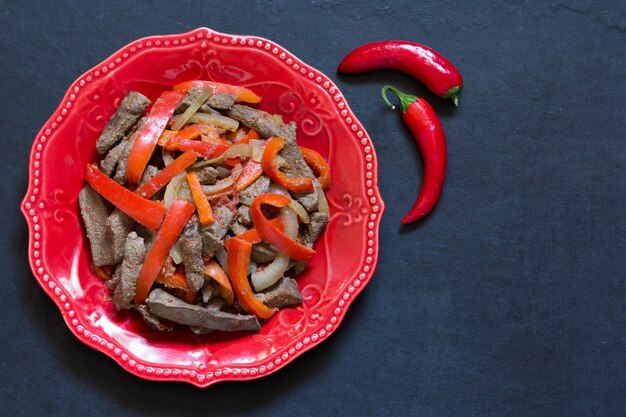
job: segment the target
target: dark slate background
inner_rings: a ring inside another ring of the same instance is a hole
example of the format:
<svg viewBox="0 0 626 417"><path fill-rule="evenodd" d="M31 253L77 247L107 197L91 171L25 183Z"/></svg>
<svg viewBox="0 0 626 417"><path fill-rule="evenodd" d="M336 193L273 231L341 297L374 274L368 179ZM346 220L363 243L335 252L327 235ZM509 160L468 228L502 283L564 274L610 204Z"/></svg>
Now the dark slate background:
<svg viewBox="0 0 626 417"><path fill-rule="evenodd" d="M626 416L626 154L626 1L586 1L418 1L391 2L314 0L293 2L111 1L22 2L4 0L0 2L0 95L2 220L0 238L2 285L0 293L0 416L62 415L219 415L280 416L303 415L340 416ZM253 382L225 383L203 390L186 385L148 382L128 374L104 355L84 346L70 334L56 308L35 282L27 263L27 228L17 209L27 185L27 159L33 138L75 78L130 41L148 35L180 32L203 25L223 32L259 35L273 40L335 79L376 145L380 166L380 186L387 208L381 227L381 249L378 269L370 285L354 303L341 327L330 339L276 374ZM408 76L387 71L352 77L338 76L334 69L344 54L362 42L392 38L414 40L438 49L457 64L467 83L458 109L437 98ZM448 138L449 164L446 188L435 212L419 224L404 228L398 222L414 201L422 171L420 156L399 115L385 108L378 93L385 82L428 98L440 116Z"/></svg>

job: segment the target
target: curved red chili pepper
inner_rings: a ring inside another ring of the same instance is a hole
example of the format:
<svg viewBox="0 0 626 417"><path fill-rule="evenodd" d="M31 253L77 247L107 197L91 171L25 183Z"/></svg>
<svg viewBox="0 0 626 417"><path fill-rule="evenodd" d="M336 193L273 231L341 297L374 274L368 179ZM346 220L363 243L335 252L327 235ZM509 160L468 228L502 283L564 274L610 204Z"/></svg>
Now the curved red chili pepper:
<svg viewBox="0 0 626 417"><path fill-rule="evenodd" d="M338 72L346 74L360 73L378 69L392 69L404 72L423 82L431 91L443 98L450 98L458 107L458 95L463 87L463 80L460 73L453 64L435 50L424 45L406 41L389 40L364 44L350 52L341 62L338 67Z"/></svg>
<svg viewBox="0 0 626 417"><path fill-rule="evenodd" d="M396 109L389 101L385 94L390 89L399 99L404 121L411 131L418 145L424 161L424 172L422 186L416 201L410 211L401 221L404 225L418 220L429 214L436 204L441 194L445 178L447 159L446 138L441 123L431 106L422 98L405 94L390 86L385 86L382 90L382 94L385 101L391 108Z"/></svg>

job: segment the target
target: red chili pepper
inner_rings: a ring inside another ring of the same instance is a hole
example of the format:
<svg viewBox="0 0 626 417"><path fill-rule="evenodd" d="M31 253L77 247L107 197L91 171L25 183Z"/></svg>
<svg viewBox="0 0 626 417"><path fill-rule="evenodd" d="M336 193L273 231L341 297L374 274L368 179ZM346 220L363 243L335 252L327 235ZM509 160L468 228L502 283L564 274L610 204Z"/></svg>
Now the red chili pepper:
<svg viewBox="0 0 626 417"><path fill-rule="evenodd" d="M128 158L127 171L128 181L132 184L138 184L147 164L150 159L159 139L165 128L183 94L177 91L165 91L157 100L152 107L146 122L143 127L137 135L134 143Z"/></svg>
<svg viewBox="0 0 626 417"><path fill-rule="evenodd" d="M153 230L157 230L162 223L165 212L165 208L161 203L144 198L119 184L107 176L92 164L88 164L86 168L85 179L98 193L118 208L138 222Z"/></svg>
<svg viewBox="0 0 626 417"><path fill-rule="evenodd" d="M153 284L160 272L164 262L171 248L177 241L184 227L195 210L195 206L191 203L181 199L175 199L168 210L162 225L145 259L137 279L135 302L137 304L143 304L148 295Z"/></svg>
<svg viewBox="0 0 626 417"><path fill-rule="evenodd" d="M360 73L378 69L390 69L402 71L421 81L433 92L443 98L450 98L458 107L458 95L463 87L463 80L460 73L453 64L435 50L424 45L406 41L390 40L386 41L367 43L351 51L341 62L338 67L338 72L346 74Z"/></svg>
<svg viewBox="0 0 626 417"><path fill-rule="evenodd" d="M395 109L385 95L387 90L392 91L399 99L404 120L414 136L424 160L424 173L422 186L417 199L410 211L402 220L403 224L411 223L425 216L434 208L441 194L445 178L447 159L446 140L442 126L432 107L422 98L405 94L390 86L385 86L382 90L382 94L385 101L391 108Z"/></svg>

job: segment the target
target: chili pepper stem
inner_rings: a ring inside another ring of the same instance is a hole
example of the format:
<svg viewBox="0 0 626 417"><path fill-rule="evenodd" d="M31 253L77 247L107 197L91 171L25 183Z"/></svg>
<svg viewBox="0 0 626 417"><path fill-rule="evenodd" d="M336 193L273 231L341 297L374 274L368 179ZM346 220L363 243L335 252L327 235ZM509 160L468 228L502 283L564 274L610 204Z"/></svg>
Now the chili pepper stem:
<svg viewBox="0 0 626 417"><path fill-rule="evenodd" d="M454 86L456 87L452 87L444 94L443 98L449 98L453 101L454 105L458 107L458 103L459 99L458 95L462 89L464 87L462 86Z"/></svg>
<svg viewBox="0 0 626 417"><path fill-rule="evenodd" d="M395 107L388 99L386 95L388 90L392 91L400 100L400 106L402 113L405 113L409 106L419 98L417 96L409 95L402 92L390 85L385 85L381 91L382 96L386 104L394 111Z"/></svg>

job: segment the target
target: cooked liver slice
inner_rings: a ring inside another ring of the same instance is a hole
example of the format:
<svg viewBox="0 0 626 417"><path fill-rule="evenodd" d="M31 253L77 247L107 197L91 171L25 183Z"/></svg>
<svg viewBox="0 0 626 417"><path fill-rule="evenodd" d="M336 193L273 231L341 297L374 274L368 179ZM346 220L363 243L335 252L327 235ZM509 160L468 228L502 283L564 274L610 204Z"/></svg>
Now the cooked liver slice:
<svg viewBox="0 0 626 417"><path fill-rule="evenodd" d="M185 227L179 239L179 242L181 247L186 278L189 289L193 292L199 291L204 283L204 265L202 259L203 242L199 230L199 225L196 219L192 218Z"/></svg>
<svg viewBox="0 0 626 417"><path fill-rule="evenodd" d="M124 152L126 144L124 139L116 145L109 151L104 159L100 163L100 167L103 173L104 173L108 176L114 174L116 167L120 158Z"/></svg>
<svg viewBox="0 0 626 417"><path fill-rule="evenodd" d="M251 255L251 261L260 264L272 261L276 257L277 251L273 246L268 243L264 242L260 242L252 246Z"/></svg>
<svg viewBox="0 0 626 417"><path fill-rule="evenodd" d="M271 308L280 308L291 305L297 305L302 303L302 296L298 288L296 281L290 278L283 278L266 291L255 294L257 298L266 305Z"/></svg>
<svg viewBox="0 0 626 417"><path fill-rule="evenodd" d="M236 99L236 95L226 94L215 94L210 96L206 102L200 107L200 111L205 112L209 112L207 108L211 109L216 109L223 110L231 108L234 104Z"/></svg>
<svg viewBox="0 0 626 417"><path fill-rule="evenodd" d="M210 166L206 166L196 171L196 174L200 183L204 185L214 185L218 176L218 171L214 168Z"/></svg>
<svg viewBox="0 0 626 417"><path fill-rule="evenodd" d="M122 262L124 255L124 247L128 234L133 230L135 222L132 218L120 210L116 208L106 220L107 226L109 227L112 239L112 248L115 264Z"/></svg>
<svg viewBox="0 0 626 417"><path fill-rule="evenodd" d="M208 329L227 331L240 331L244 330L253 331L260 329L260 324L255 316L249 315L232 314L187 303L159 288L155 288L149 295L147 302L150 312L160 317L180 324Z"/></svg>
<svg viewBox="0 0 626 417"><path fill-rule="evenodd" d="M133 133L132 133L122 142L121 142L124 146L118 159L117 164L117 168L114 176L114 180L121 184L125 183L127 179L127 168L128 158L131 150L133 146L137 135L142 128L145 124L146 118L140 118Z"/></svg>
<svg viewBox="0 0 626 417"><path fill-rule="evenodd" d="M310 216L310 222L305 226L303 236L303 244L311 248L317 239L318 239L325 227L328 222L328 216L324 213L320 212L316 212Z"/></svg>
<svg viewBox="0 0 626 417"><path fill-rule="evenodd" d="M113 252L112 239L107 223L108 212L100 195L89 185L85 185L79 194L79 205L81 214L86 231L90 246L92 258L95 265L100 266L116 264Z"/></svg>
<svg viewBox="0 0 626 417"><path fill-rule="evenodd" d="M130 129L137 121L151 102L146 96L134 91L130 91L122 101L116 111L106 124L101 134L96 143L96 149L98 153L102 155L117 143Z"/></svg>
<svg viewBox="0 0 626 417"><path fill-rule="evenodd" d="M156 315L152 314L146 305L143 304L136 307L142 317L148 326L152 329L158 331L169 331L173 330L171 326L168 326L162 323Z"/></svg>
<svg viewBox="0 0 626 417"><path fill-rule="evenodd" d="M125 254L121 269L119 282L114 292L113 300L117 310L126 309L130 308L136 293L136 283L146 255L146 249L143 238L139 237L134 231L128 234L125 244L124 250Z"/></svg>

